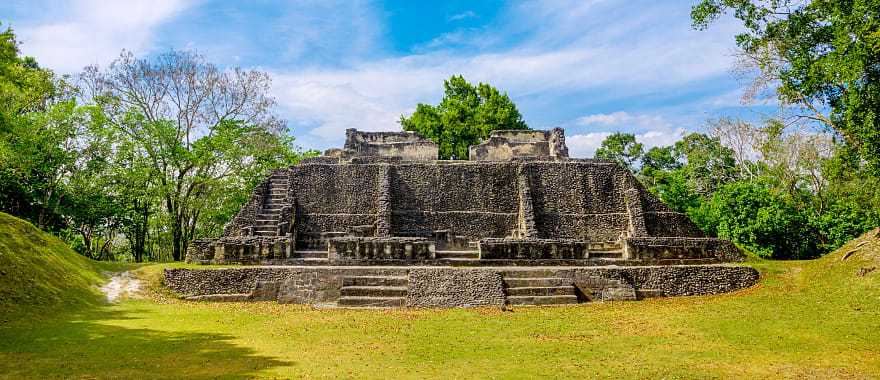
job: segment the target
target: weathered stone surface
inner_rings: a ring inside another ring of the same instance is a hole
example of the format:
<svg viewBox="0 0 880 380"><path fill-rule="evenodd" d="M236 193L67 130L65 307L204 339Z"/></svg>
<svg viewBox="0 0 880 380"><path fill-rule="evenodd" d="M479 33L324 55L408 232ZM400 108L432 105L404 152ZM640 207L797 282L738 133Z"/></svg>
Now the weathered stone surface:
<svg viewBox="0 0 880 380"><path fill-rule="evenodd" d="M371 285L385 287L408 286L406 305L422 307L448 307L501 305L505 303L504 280L518 287L560 287L574 285L586 300L629 300L638 297L647 297L719 294L749 287L755 284L759 277L758 272L751 267L715 265L676 266L592 267L550 267L538 269L500 268L356 267L253 267L210 269L165 269L165 285L187 299L210 300L269 300L274 293L278 302L311 304L337 302L340 298L344 279L386 277L382 282L350 282L348 286ZM549 293L523 293L517 297L570 297L547 290ZM408 275L408 281L403 282L396 279Z"/></svg>
<svg viewBox="0 0 880 380"><path fill-rule="evenodd" d="M360 156L366 156L395 157L407 161L422 161L437 160L439 153L439 148L435 143L413 132L365 132L347 128L344 149L333 149L326 151L325 155L339 158L344 160Z"/></svg>
<svg viewBox="0 0 880 380"><path fill-rule="evenodd" d="M390 237L342 237L328 240L330 256L330 260L373 260L377 261L386 260L428 260L434 258L434 242L424 238Z"/></svg>
<svg viewBox="0 0 880 380"><path fill-rule="evenodd" d="M469 161L506 161L521 158L533 158L549 160L568 158L568 151L564 141L564 134L561 129L557 128L551 131L535 130L497 130L492 132L487 140L480 144L469 147Z"/></svg>
<svg viewBox="0 0 880 380"><path fill-rule="evenodd" d="M463 307L486 306L502 306L505 302L505 298L501 276L497 271L481 269L425 268L409 270L409 290L407 294L406 305L410 307Z"/></svg>

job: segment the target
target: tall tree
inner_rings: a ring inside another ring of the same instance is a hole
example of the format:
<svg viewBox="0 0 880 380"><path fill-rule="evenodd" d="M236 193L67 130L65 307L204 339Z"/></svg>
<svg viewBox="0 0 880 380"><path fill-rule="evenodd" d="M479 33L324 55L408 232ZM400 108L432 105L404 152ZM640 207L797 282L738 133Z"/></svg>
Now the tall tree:
<svg viewBox="0 0 880 380"><path fill-rule="evenodd" d="M757 69L756 87L773 86L779 100L802 110L800 117L821 122L842 135L848 146L861 155L873 175L880 176L880 77L880 0L818 0L808 1L786 0L702 0L691 11L694 28L704 29L723 13L730 11L745 25L745 31L735 36L745 66Z"/></svg>
<svg viewBox="0 0 880 380"><path fill-rule="evenodd" d="M627 168L631 171L635 171L644 153L644 148L643 144L636 141L635 135L627 133L615 132L604 139L595 153L595 158L607 159L615 161Z"/></svg>
<svg viewBox="0 0 880 380"><path fill-rule="evenodd" d="M409 117L401 116L400 123L404 130L417 132L438 144L440 159L468 159L468 146L477 144L483 139L487 138L492 130L513 129L529 129L514 103L508 96L489 84L480 83L474 86L459 75L444 81L444 96L440 104L435 106L419 103L415 112Z"/></svg>
<svg viewBox="0 0 880 380"><path fill-rule="evenodd" d="M172 247L172 256L176 261L182 258L184 248L194 236L205 211L215 206L205 203L218 188L217 184L237 176L258 172L292 163L298 157L291 147L291 139L286 136L286 127L272 112L275 101L269 94L271 81L265 72L235 68L221 70L196 53L173 51L151 58L138 58L129 52L124 52L105 70L89 66L81 76L86 98L100 107L108 122L127 143L130 151L142 155L150 170L146 172L167 215ZM135 197L131 208L141 208L149 200Z"/></svg>
<svg viewBox="0 0 880 380"><path fill-rule="evenodd" d="M51 106L57 93L55 77L51 71L39 67L33 58L21 56L15 34L8 28L0 34L0 210L26 218L44 228L51 224L56 228L60 221L57 215L49 215L48 209L53 207L59 193L51 191L55 186L59 166L70 160L59 148L60 141L68 135L62 130L69 125L62 123L53 123L39 114Z"/></svg>

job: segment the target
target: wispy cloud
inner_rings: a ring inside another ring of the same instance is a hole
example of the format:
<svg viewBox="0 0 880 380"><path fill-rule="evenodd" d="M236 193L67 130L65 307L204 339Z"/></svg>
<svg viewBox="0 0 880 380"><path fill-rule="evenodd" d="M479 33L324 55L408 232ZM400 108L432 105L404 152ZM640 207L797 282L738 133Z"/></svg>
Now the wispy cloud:
<svg viewBox="0 0 880 380"><path fill-rule="evenodd" d="M418 102L438 103L442 94L442 80L460 73L473 82L487 82L509 93L532 128L568 126L571 144L587 156L607 133L624 128L655 141L663 141L683 126L682 117L705 119L711 110L731 107L729 93L736 85L718 85L728 79L736 24L721 19L710 31L698 32L690 29L689 5L673 2L558 1L513 3L489 17L476 9L446 17L448 26L428 42L395 51L390 50L389 34L408 32L385 24L384 8L371 1L346 3L311 1L292 3L256 3L245 6L210 0L136 0L117 2L77 0L54 7L51 15L29 19L14 25L23 42L23 50L42 64L62 72L75 72L90 63L107 64L124 48L143 54L162 48L195 48L219 64L240 64L268 69L274 77L273 92L301 144L309 148L324 148L342 143L345 128L372 130L397 130L399 116L412 112ZM18 8L41 8L23 0ZM457 27L467 20L468 28Z"/></svg>
<svg viewBox="0 0 880 380"><path fill-rule="evenodd" d="M654 115L633 115L629 113L621 111L605 114L594 114L581 117L577 119L577 124L586 126L611 127L617 127L660 128L665 128L670 125L662 116Z"/></svg>
<svg viewBox="0 0 880 380"><path fill-rule="evenodd" d="M520 33L520 27L542 20L540 28L511 44L490 45L468 54L444 49L357 63L341 69L279 70L276 74L277 98L286 108L298 135L307 135L305 141L326 146L340 143L344 129L353 127L371 130L395 130L400 115L410 112L418 102L438 102L441 95L442 80L456 74L463 74L468 80L490 83L508 92L533 127L551 127L545 120L554 118L571 119L562 108L578 106L572 100L583 102L609 98L630 99L662 93L673 94L684 91L698 83L727 75L730 61L730 37L692 31L686 21L671 27L667 14L648 14L637 17L637 22L622 22L608 15L624 11L615 7L587 3L579 4L563 9L533 5L514 8L504 18L506 23L470 33L473 38L479 38L482 33ZM580 120L586 122L612 118L665 130L671 129L662 119L619 113ZM540 108L545 103L553 104L555 109ZM688 13L686 6L679 13Z"/></svg>
<svg viewBox="0 0 880 380"><path fill-rule="evenodd" d="M45 22L28 23L14 26L22 42L21 48L24 54L38 57L40 64L63 73L73 73L90 64L110 62L123 48L138 53L151 51L156 28L193 4L192 0L136 0L112 2L96 0L77 0L58 4L52 6L53 11L52 20Z"/></svg>
<svg viewBox="0 0 880 380"><path fill-rule="evenodd" d="M612 131L603 131L572 135L566 137L566 142L572 157L586 158L590 158L594 156L596 150L600 147L603 140L613 133ZM646 150L658 146L668 146L673 144L684 136L688 132L683 128L678 128L674 129L662 129L650 130L640 133L635 134L636 140L644 145Z"/></svg>
<svg viewBox="0 0 880 380"><path fill-rule="evenodd" d="M474 18L478 16L475 12L469 10L464 12L453 15L447 18L447 21L457 21L472 18Z"/></svg>

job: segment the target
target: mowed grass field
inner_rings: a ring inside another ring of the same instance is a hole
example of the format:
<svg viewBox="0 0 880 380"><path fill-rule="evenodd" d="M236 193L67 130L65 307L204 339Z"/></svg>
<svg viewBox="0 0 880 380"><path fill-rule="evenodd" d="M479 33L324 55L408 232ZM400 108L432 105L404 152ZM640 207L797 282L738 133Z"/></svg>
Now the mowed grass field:
<svg viewBox="0 0 880 380"><path fill-rule="evenodd" d="M598 303L559 307L496 309L415 310L317 310L304 306L269 303L205 303L181 301L163 292L160 282L163 265L140 266L133 269L148 284L143 298L107 304L95 288L104 280L100 271L132 269L80 261L56 239L8 216L0 215L0 269L27 270L23 265L52 264L48 258L61 262L74 260L77 273L64 280L73 285L63 290L50 274L41 280L53 282L46 290L24 282L7 270L0 282L0 378L20 379L67 378L510 378L880 378L880 269L869 272L863 268L880 267L880 240L874 231L820 260L788 262L752 261L763 275L758 286L726 295ZM33 293L53 302L39 302L22 294ZM30 263L21 258L30 256L45 258Z"/></svg>

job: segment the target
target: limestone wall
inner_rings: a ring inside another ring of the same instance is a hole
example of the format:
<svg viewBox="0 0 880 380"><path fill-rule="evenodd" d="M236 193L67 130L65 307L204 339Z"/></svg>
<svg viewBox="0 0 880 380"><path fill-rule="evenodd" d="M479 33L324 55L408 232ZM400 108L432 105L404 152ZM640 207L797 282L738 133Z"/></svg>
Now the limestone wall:
<svg viewBox="0 0 880 380"><path fill-rule="evenodd" d="M418 268L409 271L409 276L406 306L413 307L464 307L487 306L503 306L505 302L504 287L501 274L494 270L488 269L470 269L466 270L449 268Z"/></svg>
<svg viewBox="0 0 880 380"><path fill-rule="evenodd" d="M447 230L470 239L516 237L528 228L534 239L574 239L594 241L616 241L622 236L668 236L701 237L702 233L685 215L673 212L642 188L627 170L611 162L590 160L481 162L448 161L387 163L383 161L366 160L347 164L316 162L297 165L289 169L292 199L295 198L296 232L306 238L328 232L345 232L356 226L378 226L383 236L431 236L434 231ZM229 232L238 231L254 214L251 205L261 201L262 194L258 191L235 219ZM626 192L635 190L638 212L634 214Z"/></svg>
<svg viewBox="0 0 880 380"><path fill-rule="evenodd" d="M492 131L488 139L480 144L469 147L469 161L506 161L523 157L547 159L563 159L568 157L568 151L564 141L564 132L558 128L553 130L500 130Z"/></svg>
<svg viewBox="0 0 880 380"><path fill-rule="evenodd" d="M502 281L517 271L534 271L534 269L502 268L346 267L289 267L254 267L211 269L166 269L164 273L164 285L184 298L207 300L275 300L285 303L331 303L339 300L344 276L408 276L406 306L436 307L497 306L507 303ZM591 299L633 299L623 290L630 289L638 298L717 294L750 287L758 281L760 275L754 268L742 266L704 265L683 266L607 267L552 267L540 270L540 276L569 279L579 292Z"/></svg>
<svg viewBox="0 0 880 380"><path fill-rule="evenodd" d="M336 156L374 156L397 157L409 161L424 161L437 160L439 153L439 148L435 143L412 132L371 132L359 131L350 128L346 132L346 140L343 151L331 153Z"/></svg>

